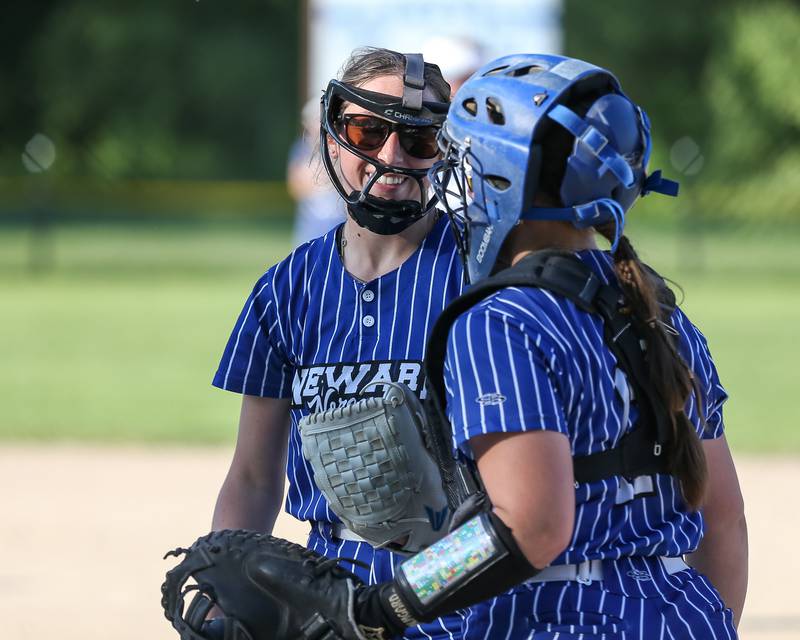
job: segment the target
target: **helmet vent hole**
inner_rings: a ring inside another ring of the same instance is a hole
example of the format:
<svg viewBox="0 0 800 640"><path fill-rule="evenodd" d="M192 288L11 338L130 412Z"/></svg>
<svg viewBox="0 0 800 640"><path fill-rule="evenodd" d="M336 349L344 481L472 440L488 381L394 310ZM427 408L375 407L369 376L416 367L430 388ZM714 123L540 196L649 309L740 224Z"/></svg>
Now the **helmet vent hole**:
<svg viewBox="0 0 800 640"><path fill-rule="evenodd" d="M508 65L504 65L492 69L488 71L483 74L483 77L486 77L500 74L501 73L508 69Z"/></svg>
<svg viewBox="0 0 800 640"><path fill-rule="evenodd" d="M497 191L505 191L511 186L511 182L507 179L500 176L493 175L485 176L485 180Z"/></svg>
<svg viewBox="0 0 800 640"><path fill-rule="evenodd" d="M489 119L493 124L500 125L505 125L505 117L500 102L491 97L486 99L486 108Z"/></svg>
<svg viewBox="0 0 800 640"><path fill-rule="evenodd" d="M472 116L476 116L478 111L476 99L472 98L466 98L462 103L463 108Z"/></svg>
<svg viewBox="0 0 800 640"><path fill-rule="evenodd" d="M515 77L537 74L545 71L544 67L537 65L530 65L514 69L511 74L511 75Z"/></svg>

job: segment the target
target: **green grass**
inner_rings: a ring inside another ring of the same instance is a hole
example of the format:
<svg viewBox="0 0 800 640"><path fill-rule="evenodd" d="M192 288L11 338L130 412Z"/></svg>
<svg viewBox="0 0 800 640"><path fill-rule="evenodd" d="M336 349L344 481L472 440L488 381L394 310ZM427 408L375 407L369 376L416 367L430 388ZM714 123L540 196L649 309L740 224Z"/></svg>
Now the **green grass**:
<svg viewBox="0 0 800 640"><path fill-rule="evenodd" d="M800 339L797 335L800 319L800 230L793 228L770 230L763 228L712 231L661 229L633 224L630 232L643 258L681 286L682 307L707 338L723 384L731 396L725 408L728 439L736 449L767 452L800 452L800 405L796 404L800 375L796 372L800 359Z"/></svg>
<svg viewBox="0 0 800 640"><path fill-rule="evenodd" d="M268 227L211 225L163 228L123 225L91 227L73 226L57 229L52 239L53 264L38 272L29 270L30 238L25 230L0 230L0 294L4 330L0 336L3 364L0 368L0 437L18 439L88 439L102 441L170 441L211 442L229 439L235 434L239 397L210 387L210 381L226 340L247 293L264 270L288 251L289 224L281 223Z"/></svg>
<svg viewBox="0 0 800 640"><path fill-rule="evenodd" d="M131 224L61 226L50 239L53 264L40 260L38 272L31 264L32 238L24 228L0 228L0 311L3 321L0 337L0 438L160 442L227 442L235 436L239 398L211 387L209 383L235 318L256 277L289 250L289 227L286 221L259 225L186 224L157 227ZM769 235L762 230L683 235L672 229L639 225L630 231L643 258L684 287L684 308L706 335L731 398L726 410L729 439L738 450L799 452L796 363L800 362L800 340L794 335L800 323L800 232L790 229Z"/></svg>

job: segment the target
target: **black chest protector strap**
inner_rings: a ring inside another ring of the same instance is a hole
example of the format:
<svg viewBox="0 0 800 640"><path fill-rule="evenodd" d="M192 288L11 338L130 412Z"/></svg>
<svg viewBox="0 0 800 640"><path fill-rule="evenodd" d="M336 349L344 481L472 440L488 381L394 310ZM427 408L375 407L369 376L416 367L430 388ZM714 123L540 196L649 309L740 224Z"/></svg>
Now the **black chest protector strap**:
<svg viewBox="0 0 800 640"><path fill-rule="evenodd" d="M667 457L664 450L669 444L671 430L666 407L650 383L646 362L646 345L639 337L641 333L632 317L624 312L621 292L603 282L589 267L574 255L555 251L543 251L531 254L513 266L473 286L464 294L450 303L439 317L429 338L425 359L426 376L429 389L429 405L437 415L439 423L447 424L445 413L444 362L450 329L456 318L496 291L509 287L534 287L547 290L572 301L583 311L600 314L604 322L604 342L616 357L632 388L639 415L633 429L619 440L617 447L590 455L573 457L575 479L579 482L591 482L619 475L630 478L642 475L669 472Z"/></svg>

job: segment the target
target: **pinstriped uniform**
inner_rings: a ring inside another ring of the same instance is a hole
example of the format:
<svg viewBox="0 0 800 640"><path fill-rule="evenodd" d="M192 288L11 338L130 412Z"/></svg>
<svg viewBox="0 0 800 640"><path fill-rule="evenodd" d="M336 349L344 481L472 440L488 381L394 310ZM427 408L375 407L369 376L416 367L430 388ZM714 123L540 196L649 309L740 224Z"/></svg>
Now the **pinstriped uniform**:
<svg viewBox="0 0 800 640"><path fill-rule="evenodd" d="M703 533L702 515L689 512L671 475L658 474L629 480L619 477L576 485L575 531L570 545L552 564L573 564L588 560L604 560L604 580L585 585L578 582L547 582L524 585L471 609L465 623L465 638L605 639L662 638L736 638L731 615L706 579L692 570L667 575L657 556L678 556L695 550ZM581 311L570 301L542 289L508 288L495 293L458 318L449 336L445 374L449 416L454 427L454 445L470 456L469 439L481 433L550 430L562 433L569 439L573 457L613 448L636 420L638 411L623 373L616 368L616 359L603 342L603 324L599 316ZM678 309L671 320L680 337L680 353L693 372L700 387L706 425L703 429L695 401L690 401L686 411L702 438L717 438L723 434L722 405L727 396L720 383L704 337ZM576 254L607 282L615 280L609 254L586 250Z"/></svg>
<svg viewBox="0 0 800 640"><path fill-rule="evenodd" d="M243 394L291 399L291 426L288 444L287 474L289 485L285 509L296 518L312 522L309 547L328 556L351 558L364 562L368 568L345 564L363 579L374 584L391 578L402 557L358 542L335 539L330 535L330 523L339 521L314 482L311 467L303 457L297 424L304 415L355 402L366 384L383 381L405 382L414 392L424 396L422 361L427 337L443 307L462 291L462 267L445 217L438 220L417 251L397 269L366 284L354 279L343 267L336 245L336 230L299 247L259 279L244 306L229 339L213 382L215 386ZM462 622L458 615L408 631L407 638L456 638ZM381 384L370 388L365 395L381 396L385 388Z"/></svg>

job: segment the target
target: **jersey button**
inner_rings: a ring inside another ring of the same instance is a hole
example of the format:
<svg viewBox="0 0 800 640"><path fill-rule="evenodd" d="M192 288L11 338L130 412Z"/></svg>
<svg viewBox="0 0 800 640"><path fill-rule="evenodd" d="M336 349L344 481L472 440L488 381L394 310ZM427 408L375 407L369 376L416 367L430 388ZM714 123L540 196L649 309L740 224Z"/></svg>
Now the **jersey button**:
<svg viewBox="0 0 800 640"><path fill-rule="evenodd" d="M373 301L375 297L375 295L373 291L368 289L366 289L361 293L363 301L368 303Z"/></svg>
<svg viewBox="0 0 800 640"><path fill-rule="evenodd" d="M362 321L364 326L370 328L368 327L372 327L375 323L375 320L373 316L369 315L365 315Z"/></svg>

